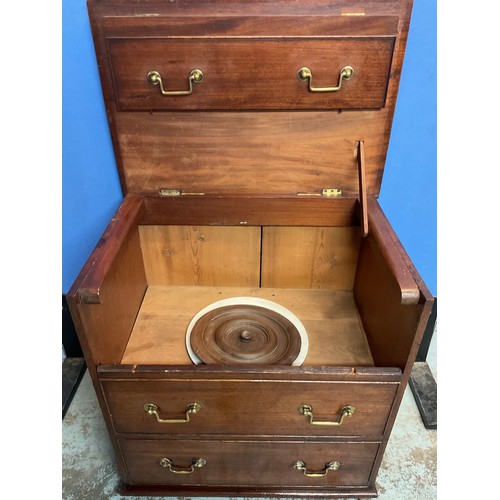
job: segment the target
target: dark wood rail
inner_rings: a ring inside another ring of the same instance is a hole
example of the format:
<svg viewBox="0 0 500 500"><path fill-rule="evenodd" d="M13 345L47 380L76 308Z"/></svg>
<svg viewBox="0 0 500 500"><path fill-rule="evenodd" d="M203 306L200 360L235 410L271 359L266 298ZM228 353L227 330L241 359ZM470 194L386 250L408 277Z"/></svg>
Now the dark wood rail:
<svg viewBox="0 0 500 500"><path fill-rule="evenodd" d="M115 259L132 229L137 226L145 211L143 197L128 194L124 199L118 211L112 219L74 283L68 295L73 297L77 303L90 304L100 304L100 289L113 264Z"/></svg>
<svg viewBox="0 0 500 500"><path fill-rule="evenodd" d="M393 275L401 291L401 303L407 305L413 305L418 303L420 299L420 290L396 244L395 239L397 237L392 229L389 225L376 199L372 197L368 197L367 203L368 209L368 218L370 231L373 236Z"/></svg>

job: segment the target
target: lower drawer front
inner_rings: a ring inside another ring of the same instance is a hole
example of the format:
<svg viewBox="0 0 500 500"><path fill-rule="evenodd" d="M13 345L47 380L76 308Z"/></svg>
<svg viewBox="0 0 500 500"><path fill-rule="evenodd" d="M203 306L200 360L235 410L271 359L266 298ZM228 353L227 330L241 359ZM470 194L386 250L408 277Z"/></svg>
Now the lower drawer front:
<svg viewBox="0 0 500 500"><path fill-rule="evenodd" d="M363 487L367 485L379 443L371 442L341 443L307 442L236 441L122 440L120 444L125 458L131 484L138 485L202 485L237 486L300 486L304 487L333 486L345 487L352 486Z"/></svg>
<svg viewBox="0 0 500 500"><path fill-rule="evenodd" d="M103 386L116 431L120 433L154 433L183 435L200 434L225 436L230 435L263 436L352 436L369 437L376 440L382 436L398 383L317 382L288 381L210 380L200 379L187 381L161 380L113 380L103 381ZM199 409L187 415L189 421L185 416L188 406L196 402ZM346 407L355 407L352 416L342 415ZM311 416L305 415L301 409L304 404L311 408ZM315 425L321 422L342 422L341 425ZM148 413L146 408L155 409Z"/></svg>

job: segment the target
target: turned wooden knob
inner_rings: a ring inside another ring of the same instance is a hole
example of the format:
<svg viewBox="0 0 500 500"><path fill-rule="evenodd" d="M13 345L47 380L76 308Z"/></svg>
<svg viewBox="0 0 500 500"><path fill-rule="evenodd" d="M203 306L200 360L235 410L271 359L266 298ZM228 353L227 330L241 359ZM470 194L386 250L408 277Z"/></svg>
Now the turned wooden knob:
<svg viewBox="0 0 500 500"><path fill-rule="evenodd" d="M251 332L247 330L243 330L240 334L240 340L243 342L248 342L252 340L252 334Z"/></svg>

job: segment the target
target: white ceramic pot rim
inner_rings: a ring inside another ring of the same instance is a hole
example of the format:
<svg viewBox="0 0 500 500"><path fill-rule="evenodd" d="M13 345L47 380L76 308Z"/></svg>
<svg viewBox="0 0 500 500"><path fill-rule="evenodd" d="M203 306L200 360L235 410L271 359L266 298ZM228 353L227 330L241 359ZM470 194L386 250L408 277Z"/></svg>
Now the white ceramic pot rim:
<svg viewBox="0 0 500 500"><path fill-rule="evenodd" d="M304 361L308 351L308 336L305 328L299 318L289 310L283 306L270 300L254 297L241 296L243 297L234 297L217 301L207 306L198 312L191 321L188 327L186 335L186 348L189 356L194 364L203 364L202 360L193 352L190 341L191 333L196 323L202 316L215 309L232 305L251 305L266 308L280 314L289 320L297 329L299 333L301 341L301 347L297 358L293 361L292 366L300 366Z"/></svg>

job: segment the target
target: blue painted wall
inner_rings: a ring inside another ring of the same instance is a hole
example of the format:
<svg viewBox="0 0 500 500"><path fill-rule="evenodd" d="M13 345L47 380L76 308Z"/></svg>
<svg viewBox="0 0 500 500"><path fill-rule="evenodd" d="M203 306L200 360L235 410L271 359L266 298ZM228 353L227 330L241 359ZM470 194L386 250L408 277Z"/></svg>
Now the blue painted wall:
<svg viewBox="0 0 500 500"><path fill-rule="evenodd" d="M66 293L118 207L122 198L102 96L85 0L63 0L62 58L63 68L63 103L62 220L62 293ZM437 296L436 258L436 0L415 0L413 14L399 94L380 199L382 207L414 263L433 294Z"/></svg>

